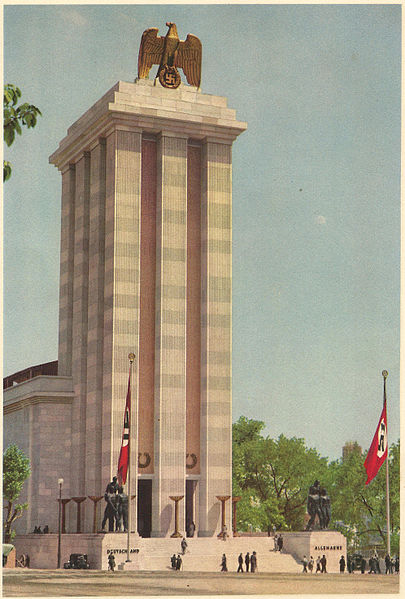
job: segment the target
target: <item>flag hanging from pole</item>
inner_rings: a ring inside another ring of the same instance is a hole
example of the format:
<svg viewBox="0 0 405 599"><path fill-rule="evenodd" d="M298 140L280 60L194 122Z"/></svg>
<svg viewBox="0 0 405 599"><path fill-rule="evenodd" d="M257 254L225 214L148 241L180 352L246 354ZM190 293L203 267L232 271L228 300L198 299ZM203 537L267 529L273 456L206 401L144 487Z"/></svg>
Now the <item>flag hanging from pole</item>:
<svg viewBox="0 0 405 599"><path fill-rule="evenodd" d="M367 475L367 480L365 484L368 485L374 478L387 457L388 453L387 434L386 400L385 396L384 399L383 409L378 424L377 429L373 438L371 445L364 463Z"/></svg>
<svg viewBox="0 0 405 599"><path fill-rule="evenodd" d="M118 464L118 468L117 475L120 486L126 483L128 466L129 461L130 439L130 421L131 399L130 376L129 374L127 397L124 416L124 420L122 440L121 447Z"/></svg>

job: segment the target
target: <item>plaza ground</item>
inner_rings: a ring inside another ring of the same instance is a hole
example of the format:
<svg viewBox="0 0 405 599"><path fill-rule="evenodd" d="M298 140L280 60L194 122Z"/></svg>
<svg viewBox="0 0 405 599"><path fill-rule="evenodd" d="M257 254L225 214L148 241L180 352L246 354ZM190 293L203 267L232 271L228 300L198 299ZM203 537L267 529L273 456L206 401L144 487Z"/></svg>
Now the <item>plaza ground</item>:
<svg viewBox="0 0 405 599"><path fill-rule="evenodd" d="M247 573L239 574L233 572L223 573L175 572L170 570L157 572L139 571L129 571L125 572L46 570L17 569L3 571L3 597L72 596L151 596L174 595L261 595L284 594L360 594L375 593L388 594L399 593L399 575L394 575L328 574L324 575L306 574Z"/></svg>

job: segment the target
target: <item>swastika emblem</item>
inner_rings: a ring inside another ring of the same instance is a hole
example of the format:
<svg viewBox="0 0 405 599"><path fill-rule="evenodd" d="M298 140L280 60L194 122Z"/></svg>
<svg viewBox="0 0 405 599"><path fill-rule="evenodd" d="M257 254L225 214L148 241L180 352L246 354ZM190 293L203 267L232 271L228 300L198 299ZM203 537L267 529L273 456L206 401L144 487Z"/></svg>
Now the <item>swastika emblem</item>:
<svg viewBox="0 0 405 599"><path fill-rule="evenodd" d="M164 65L159 74L159 80L162 86L168 88L175 89L179 86L181 82L181 78L176 68L172 66Z"/></svg>

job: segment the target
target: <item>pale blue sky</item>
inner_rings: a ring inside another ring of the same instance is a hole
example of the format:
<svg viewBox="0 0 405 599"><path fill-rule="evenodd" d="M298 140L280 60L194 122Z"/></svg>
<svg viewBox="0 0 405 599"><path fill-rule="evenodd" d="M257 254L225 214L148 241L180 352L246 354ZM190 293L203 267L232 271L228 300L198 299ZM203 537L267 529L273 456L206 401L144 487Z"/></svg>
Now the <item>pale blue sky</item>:
<svg viewBox="0 0 405 599"><path fill-rule="evenodd" d="M44 114L35 130L26 131L4 155L13 163L13 176L4 189L4 374L57 358L60 209L60 173L47 161L70 125L118 80L133 81L137 74L137 58L141 33L153 25L165 36L167 20L176 22L181 40L190 32L196 34L203 43L202 92L227 97L239 120L248 121L248 129L233 145L233 411L234 421L241 415L266 421L266 434L302 437L323 455L337 458L346 440L357 440L364 449L369 446L380 414L382 402L382 369L388 369L389 431L392 442L399 437L400 125L400 75L401 7L397 5L94 5L4 6L4 79L21 87L23 99L37 105Z"/></svg>

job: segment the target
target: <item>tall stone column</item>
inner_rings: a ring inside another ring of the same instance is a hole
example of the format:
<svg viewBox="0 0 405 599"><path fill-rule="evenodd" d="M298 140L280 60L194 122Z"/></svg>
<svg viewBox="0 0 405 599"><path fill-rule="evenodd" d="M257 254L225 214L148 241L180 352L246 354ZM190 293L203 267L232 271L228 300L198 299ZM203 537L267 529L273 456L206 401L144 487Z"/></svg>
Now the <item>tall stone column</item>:
<svg viewBox="0 0 405 599"><path fill-rule="evenodd" d="M88 324L87 347L87 392L86 429L86 492L96 495L103 494L107 482L101 480L101 456L103 400L103 361L104 339L104 299L105 235L106 158L106 146L105 139L96 140L91 149L90 180L89 237L89 270L88 293ZM90 524L91 514L88 509L86 526Z"/></svg>
<svg viewBox="0 0 405 599"><path fill-rule="evenodd" d="M103 484L109 481L116 473L123 429L123 419L127 389L129 368L128 353L132 351L135 355L133 366L131 385L132 411L136 410L138 393L139 326L140 188L141 143L141 132L121 129L116 129L107 137L106 146L105 280L104 285L104 369L102 440L102 465L101 469ZM136 493L137 431L131 430L131 470L134 475L131 485L131 494Z"/></svg>
<svg viewBox="0 0 405 599"><path fill-rule="evenodd" d="M71 493L77 496L85 494L85 475L86 436L85 434L87 390L87 343L88 321L88 286L89 264L89 207L90 185L90 154L84 151L75 166L76 177L75 182L75 221L74 244L74 276L73 280L72 365L73 387L76 396L72 414L72 442L71 465Z"/></svg>
<svg viewBox="0 0 405 599"><path fill-rule="evenodd" d="M72 373L72 334L73 312L73 291L74 257L75 215L75 168L73 164L67 164L62 173L62 196L61 221L60 277L59 310L59 345L58 374L70 376Z"/></svg>
<svg viewBox="0 0 405 599"><path fill-rule="evenodd" d="M155 343L155 473L152 489L152 536L166 536L174 526L174 513L169 495L185 495L186 411L185 351L186 343L186 255L187 189L187 139L162 132L158 143L157 191L156 264L156 320ZM179 516L179 530L184 531L184 509Z"/></svg>
<svg viewBox="0 0 405 599"><path fill-rule="evenodd" d="M231 495L232 482L231 477L231 406L232 402L231 387L231 312L232 290L231 278L232 274L232 211L231 144L208 139L203 145L202 176L202 309L201 353L201 456L200 503L200 536L210 536L220 531L220 505L215 498L219 495ZM231 530L229 512L225 525Z"/></svg>

